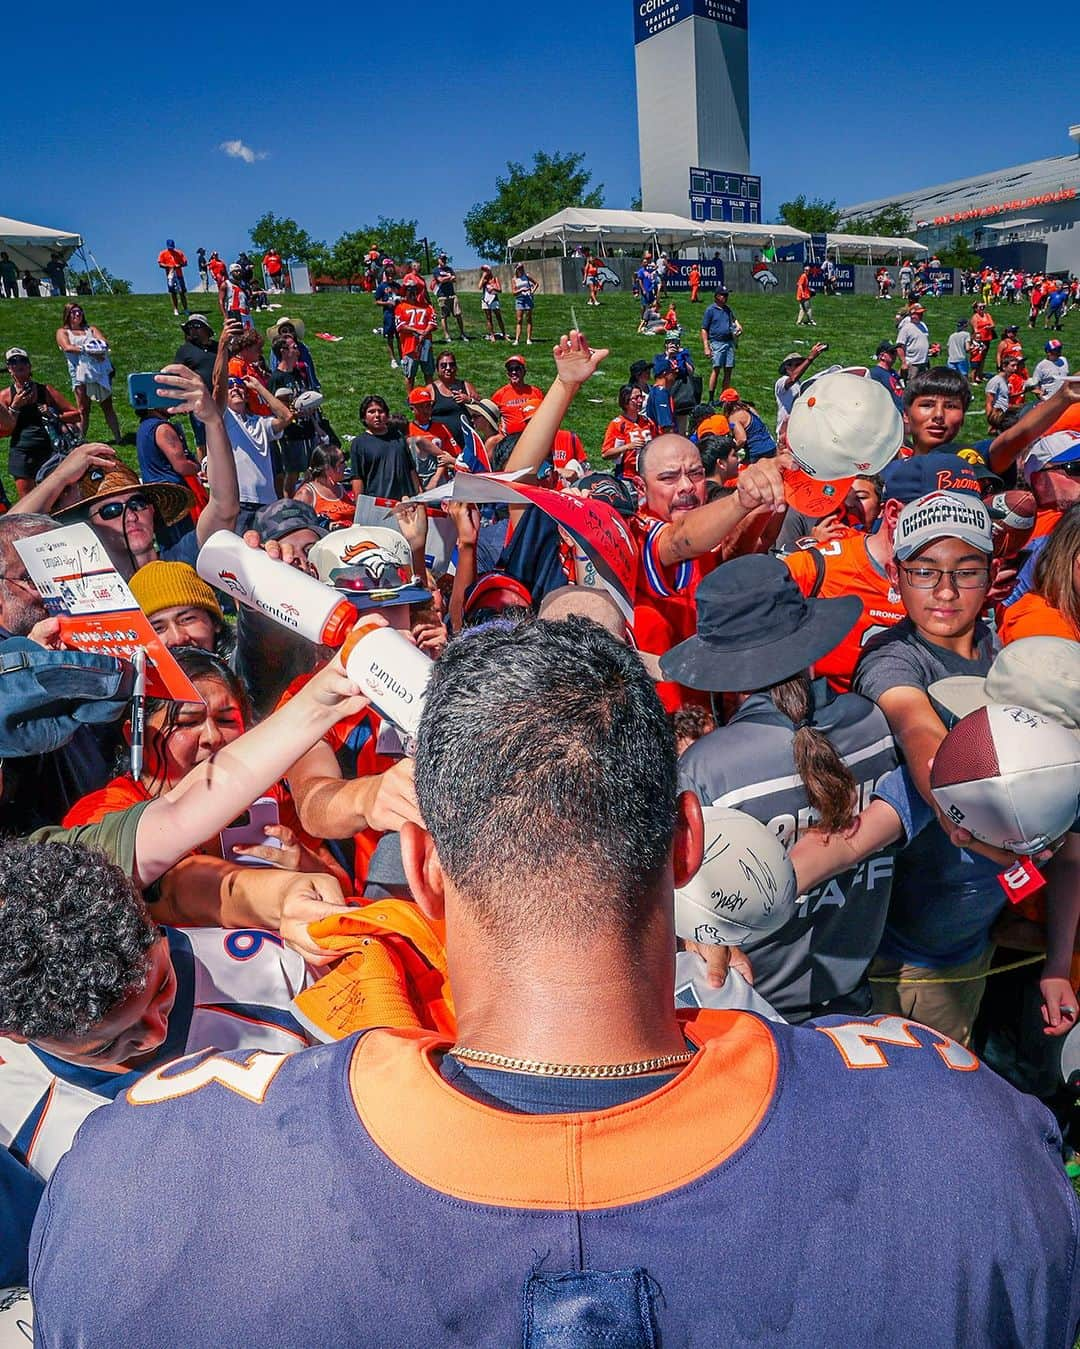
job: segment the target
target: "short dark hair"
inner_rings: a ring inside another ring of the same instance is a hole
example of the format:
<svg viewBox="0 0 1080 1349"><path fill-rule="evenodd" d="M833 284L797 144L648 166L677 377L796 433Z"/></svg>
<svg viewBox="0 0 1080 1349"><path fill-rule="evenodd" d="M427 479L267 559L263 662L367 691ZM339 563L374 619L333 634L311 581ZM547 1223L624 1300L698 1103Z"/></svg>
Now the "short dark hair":
<svg viewBox="0 0 1080 1349"><path fill-rule="evenodd" d="M633 383L621 386L618 392L618 404L621 411L625 412L631 396L641 387Z"/></svg>
<svg viewBox="0 0 1080 1349"><path fill-rule="evenodd" d="M161 934L125 872L99 852L77 844L12 840L0 844L0 1033L51 1039L84 1036L131 994L144 986L148 969L147 953Z"/></svg>
<svg viewBox="0 0 1080 1349"><path fill-rule="evenodd" d="M650 893L668 861L676 820L676 752L670 722L638 655L598 625L579 616L560 621L490 624L454 638L434 668L420 725L416 756L416 790L422 816L436 846L443 868L477 922L502 939L534 941L538 933L635 935L651 914L655 896Z"/></svg>
<svg viewBox="0 0 1080 1349"><path fill-rule="evenodd" d="M916 398L923 397L953 397L961 400L966 411L971 401L971 388L966 377L959 372L947 366L932 366L914 376L905 389L903 402L905 410L911 407Z"/></svg>
<svg viewBox="0 0 1080 1349"><path fill-rule="evenodd" d="M698 446L707 477L711 477L719 460L728 458L736 449L733 435L707 434L699 439Z"/></svg>
<svg viewBox="0 0 1080 1349"><path fill-rule="evenodd" d="M361 420L365 417L368 409L373 405L377 405L381 407L385 413L389 416L389 407L385 399L381 395L373 394L364 397L360 404L359 412Z"/></svg>
<svg viewBox="0 0 1080 1349"><path fill-rule="evenodd" d="M711 404L703 403L694 406L688 414L687 423L687 436L693 436L701 422L708 418L717 414L717 408Z"/></svg>

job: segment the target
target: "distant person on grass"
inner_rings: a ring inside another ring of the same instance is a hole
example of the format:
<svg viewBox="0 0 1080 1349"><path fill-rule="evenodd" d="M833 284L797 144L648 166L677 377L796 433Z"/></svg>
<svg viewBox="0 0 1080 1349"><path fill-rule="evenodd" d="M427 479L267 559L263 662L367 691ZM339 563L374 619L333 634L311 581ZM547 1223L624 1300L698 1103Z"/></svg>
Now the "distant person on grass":
<svg viewBox="0 0 1080 1349"><path fill-rule="evenodd" d="M722 376L721 391L730 387L735 360L735 343L740 328L728 302L729 292L725 286L719 286L714 293L714 302L707 307L702 318L701 337L705 357L710 359L712 367L709 379L708 396L709 403L714 401L718 381Z"/></svg>
<svg viewBox="0 0 1080 1349"><path fill-rule="evenodd" d="M165 248L158 254L158 266L164 271L167 289L172 303L174 316L178 318L181 305L186 315L188 311L188 301L184 269L188 262L185 254L175 246L175 240L167 239Z"/></svg>

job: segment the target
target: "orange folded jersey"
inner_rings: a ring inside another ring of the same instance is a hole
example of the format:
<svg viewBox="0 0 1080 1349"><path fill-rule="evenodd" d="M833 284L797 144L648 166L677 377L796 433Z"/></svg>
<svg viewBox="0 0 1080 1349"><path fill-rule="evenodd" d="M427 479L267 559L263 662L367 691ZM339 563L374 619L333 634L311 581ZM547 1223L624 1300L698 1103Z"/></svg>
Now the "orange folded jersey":
<svg viewBox="0 0 1080 1349"><path fill-rule="evenodd" d="M343 959L314 984L296 996L293 1006L294 1014L316 1038L324 1041L339 1040L357 1031L378 1027L412 1027L454 1034L455 1022L446 966L444 925L428 920L411 900L377 900L348 914L336 915L309 925L309 935L325 950L342 954Z"/></svg>

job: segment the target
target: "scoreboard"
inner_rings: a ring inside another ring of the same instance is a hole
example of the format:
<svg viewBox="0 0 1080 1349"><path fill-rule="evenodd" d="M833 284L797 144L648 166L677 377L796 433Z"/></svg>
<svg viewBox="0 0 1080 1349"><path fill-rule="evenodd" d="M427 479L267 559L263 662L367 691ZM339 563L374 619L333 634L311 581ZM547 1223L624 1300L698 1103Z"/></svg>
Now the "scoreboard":
<svg viewBox="0 0 1080 1349"><path fill-rule="evenodd" d="M761 178L753 175L692 166L689 173L689 186L690 216L694 221L761 224Z"/></svg>

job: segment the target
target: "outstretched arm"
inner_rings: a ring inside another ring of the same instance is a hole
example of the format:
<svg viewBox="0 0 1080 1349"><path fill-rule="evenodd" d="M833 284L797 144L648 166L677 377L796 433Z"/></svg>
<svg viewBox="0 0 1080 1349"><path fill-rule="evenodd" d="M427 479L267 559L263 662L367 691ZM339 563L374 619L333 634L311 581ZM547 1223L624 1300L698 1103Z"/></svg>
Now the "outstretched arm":
<svg viewBox="0 0 1080 1349"><path fill-rule="evenodd" d="M1000 473L1011 465L1023 451L1048 431L1071 407L1080 402L1080 376L1069 376L1050 397L1035 405L1010 427L997 436L990 447L990 465L995 473Z"/></svg>
<svg viewBox="0 0 1080 1349"><path fill-rule="evenodd" d="M234 455L225 428L222 413L200 376L186 366L168 365L158 375L158 393L176 397L177 402L169 408L170 413L191 412L204 423L206 430L206 468L210 499L200 515L195 529L200 545L218 529L234 530L239 511L239 492Z"/></svg>
<svg viewBox="0 0 1080 1349"><path fill-rule="evenodd" d="M551 452L556 434L568 409L579 389L593 374L609 353L607 349L592 351L583 333L573 329L569 334L563 336L553 349L557 372L556 378L516 444L506 465L507 473L527 468L536 473Z"/></svg>
<svg viewBox="0 0 1080 1349"><path fill-rule="evenodd" d="M341 719L363 710L369 704L345 673L339 656L318 673L291 699L268 718L197 767L177 785L148 805L140 818L136 838L134 879L144 889L195 847L216 834L284 774Z"/></svg>

